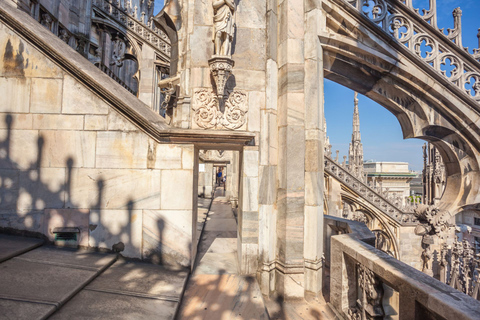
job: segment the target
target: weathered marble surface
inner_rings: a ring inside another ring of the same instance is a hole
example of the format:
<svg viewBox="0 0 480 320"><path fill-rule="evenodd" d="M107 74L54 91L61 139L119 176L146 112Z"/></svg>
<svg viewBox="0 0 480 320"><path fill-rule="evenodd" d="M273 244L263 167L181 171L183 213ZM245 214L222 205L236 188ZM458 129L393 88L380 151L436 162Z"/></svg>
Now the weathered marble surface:
<svg viewBox="0 0 480 320"><path fill-rule="evenodd" d="M181 266L184 267L189 267L193 257L191 256L192 250L192 219L191 212L187 210L143 210L143 229L142 244L143 256L155 263Z"/></svg>
<svg viewBox="0 0 480 320"><path fill-rule="evenodd" d="M94 247L109 249L115 252L119 252L127 257L138 258L142 258L142 254L141 250L142 244L142 233L143 221L142 210L137 210L129 208L125 210L91 210L89 217L89 227L90 231L88 240L89 246Z"/></svg>
<svg viewBox="0 0 480 320"><path fill-rule="evenodd" d="M118 251L127 257L144 258L144 226L154 239L149 249L155 250L168 249L166 264L176 264L175 256L183 256L182 265L187 266L193 262L189 252L194 231L192 227L194 145L161 144L117 110L122 102L129 112L145 123L160 129L168 128L164 119L153 111L68 47L54 35L24 14L1 3L0 10L12 10L9 14L35 32L41 45L46 45L64 59L75 65L77 72L66 72L39 48L26 41L2 22L0 26L0 56L0 93L5 99L0 107L0 175L2 186L0 193L0 227L41 232L53 240L52 229L56 227L78 227L80 231L79 245ZM171 221L165 231L169 238L160 238L160 232L148 226L158 224L160 219ZM149 216L149 223L143 224L144 212L161 211L164 216ZM153 78L148 76L145 68L143 85L153 86ZM177 220L177 214L183 214L184 218ZM119 98L114 108L110 103ZM147 96L141 96L146 101L152 99ZM150 50L150 60L155 56Z"/></svg>

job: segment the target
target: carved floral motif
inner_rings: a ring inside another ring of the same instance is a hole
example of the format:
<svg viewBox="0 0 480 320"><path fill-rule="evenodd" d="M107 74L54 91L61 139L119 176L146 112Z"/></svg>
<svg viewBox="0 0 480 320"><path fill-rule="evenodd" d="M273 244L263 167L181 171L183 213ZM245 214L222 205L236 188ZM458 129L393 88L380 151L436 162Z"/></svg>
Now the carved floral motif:
<svg viewBox="0 0 480 320"><path fill-rule="evenodd" d="M194 113L193 118L195 123L200 127L205 129L220 128L235 130L241 128L246 122L246 114L248 111L246 94L240 91L227 91L227 98L224 102L224 108L222 108L223 102L219 100L214 92L209 89L197 89L194 93L192 108Z"/></svg>

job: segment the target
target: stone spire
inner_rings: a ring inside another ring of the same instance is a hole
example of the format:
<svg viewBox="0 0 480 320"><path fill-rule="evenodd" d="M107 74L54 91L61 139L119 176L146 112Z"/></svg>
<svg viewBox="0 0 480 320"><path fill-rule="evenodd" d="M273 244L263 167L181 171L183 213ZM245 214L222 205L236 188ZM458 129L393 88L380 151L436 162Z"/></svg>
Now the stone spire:
<svg viewBox="0 0 480 320"><path fill-rule="evenodd" d="M358 95L355 91L354 102L353 125L352 140L349 146L349 166L352 172L358 176L363 176L363 147L361 142L360 127L359 113L358 106Z"/></svg>

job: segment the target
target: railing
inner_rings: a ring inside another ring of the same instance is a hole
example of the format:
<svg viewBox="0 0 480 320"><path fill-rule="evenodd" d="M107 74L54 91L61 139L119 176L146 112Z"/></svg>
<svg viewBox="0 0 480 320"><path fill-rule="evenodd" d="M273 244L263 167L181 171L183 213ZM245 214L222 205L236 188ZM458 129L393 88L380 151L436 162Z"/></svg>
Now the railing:
<svg viewBox="0 0 480 320"><path fill-rule="evenodd" d="M16 0L11 1L16 4L17 8L24 11L28 13L41 24L46 28L59 37L62 41L66 43L75 50L84 56L86 56L86 45L88 41L86 36L80 33L74 34L71 32L57 20L54 16L47 12L45 12L38 17L38 21L34 13L36 11L34 8L39 5L38 2L30 2L32 9L24 1Z"/></svg>
<svg viewBox="0 0 480 320"><path fill-rule="evenodd" d="M415 225L419 223L413 212L414 207L408 208L410 212L403 211L400 207L402 204L398 202L397 203L393 203L386 197L380 194L358 177L356 177L342 166L330 158L325 155L325 171L330 175L342 183L350 188L370 204L397 222L402 225Z"/></svg>
<svg viewBox="0 0 480 320"><path fill-rule="evenodd" d="M118 0L94 0L92 4L136 34L142 39L159 50L168 57L171 57L171 47L169 37L160 29L155 27L153 21L145 22L145 13L142 13L140 19L138 16L137 8L132 8L129 1L126 5Z"/></svg>
<svg viewBox="0 0 480 320"><path fill-rule="evenodd" d="M430 10L423 10L421 15L419 10L413 8L412 0L344 0L350 4L415 54L419 56L422 60L457 86L468 95L480 103L480 49L474 49L472 55L462 45L461 20L462 11L458 7L454 11L454 29L447 29L447 36L437 26L436 0L430 0ZM479 48L480 46L480 32L479 34ZM448 70L449 65L452 69Z"/></svg>
<svg viewBox="0 0 480 320"><path fill-rule="evenodd" d="M480 319L480 310L478 301L466 295L461 294L453 288L372 247L366 242L371 242L371 234L366 233L348 232L354 228L348 227L355 222L336 218L337 221L324 222L326 226L335 228L338 223L348 225L341 230L342 235L333 235L326 243L329 247L330 257L328 266L330 271L330 303L341 316L351 320L382 319Z"/></svg>
<svg viewBox="0 0 480 320"><path fill-rule="evenodd" d="M97 63L96 66L100 69L106 74L117 82L130 92L135 95L138 93L132 89L122 80L109 68L106 65Z"/></svg>

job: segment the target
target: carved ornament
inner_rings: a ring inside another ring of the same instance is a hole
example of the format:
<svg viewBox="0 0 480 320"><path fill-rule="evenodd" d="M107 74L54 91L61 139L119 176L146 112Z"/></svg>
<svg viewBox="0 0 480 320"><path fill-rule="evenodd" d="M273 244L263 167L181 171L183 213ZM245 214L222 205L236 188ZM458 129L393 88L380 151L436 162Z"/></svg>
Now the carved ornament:
<svg viewBox="0 0 480 320"><path fill-rule="evenodd" d="M208 61L210 67L211 73L214 79L217 91L217 97L222 100L224 97L226 83L229 77L231 76L234 65L234 61L228 57L222 56L215 56Z"/></svg>
<svg viewBox="0 0 480 320"><path fill-rule="evenodd" d="M219 100L217 96L211 89L198 89L194 91L192 107L193 111L193 118L196 125L201 128L208 129L224 129L235 130L241 128L246 122L246 113L248 112L247 101L247 97L245 93L240 91L231 91L227 90L225 101Z"/></svg>

